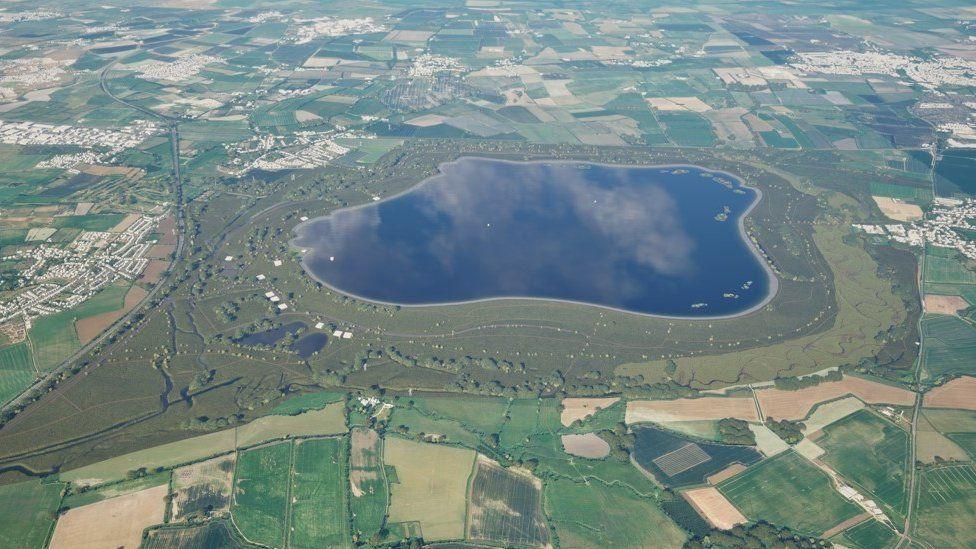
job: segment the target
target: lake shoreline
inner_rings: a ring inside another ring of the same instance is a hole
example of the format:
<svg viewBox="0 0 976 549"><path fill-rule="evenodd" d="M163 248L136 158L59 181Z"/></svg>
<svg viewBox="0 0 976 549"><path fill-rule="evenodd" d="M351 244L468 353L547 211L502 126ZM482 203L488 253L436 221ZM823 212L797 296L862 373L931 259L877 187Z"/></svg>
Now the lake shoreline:
<svg viewBox="0 0 976 549"><path fill-rule="evenodd" d="M289 246L302 256L301 265L306 274L319 283L333 291L364 302L406 308L429 308L506 301L535 301L586 306L645 317L680 320L722 320L742 317L754 313L768 305L778 293L779 281L766 259L749 237L744 226L745 219L763 199L762 189L748 185L742 178L724 170L716 170L693 164L683 163L653 164L624 164L565 159L520 161L473 155L466 155L438 164L437 172L402 191L377 201L363 203L335 210L325 215L309 219L298 224L292 229L296 236L289 240ZM628 169L689 169L730 178L743 188L753 191L756 198L735 218L740 239L766 274L767 292L761 300L746 309L728 314L706 315L679 315L644 312L608 305L572 299L513 295L483 297L472 299L423 303L401 303L370 298L337 287L321 279L308 265L309 258L314 256L313 252L301 254L302 247L294 243L301 237L304 229L315 222L332 216L341 211L346 212L371 207L393 200L415 191L436 178L445 176L444 168L467 160L482 160L513 165L581 165Z"/></svg>

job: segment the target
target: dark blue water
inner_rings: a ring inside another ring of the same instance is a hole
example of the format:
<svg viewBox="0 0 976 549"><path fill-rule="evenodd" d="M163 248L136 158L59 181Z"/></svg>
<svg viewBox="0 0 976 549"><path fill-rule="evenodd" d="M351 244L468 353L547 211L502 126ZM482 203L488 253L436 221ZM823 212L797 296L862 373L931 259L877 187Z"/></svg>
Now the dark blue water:
<svg viewBox="0 0 976 549"><path fill-rule="evenodd" d="M327 342L328 338L324 333L312 333L301 338L290 345L290 349L298 353L302 359L306 359L310 357L315 353L321 350Z"/></svg>
<svg viewBox="0 0 976 549"><path fill-rule="evenodd" d="M770 291L771 278L740 233L739 220L757 198L757 193L729 176L691 167L624 167L574 163L518 163L476 158L465 158L441 166L441 173L396 198L345 210L300 225L293 244L306 250L305 267L314 277L342 292L370 300L408 305L445 303L503 297L527 297L569 300L651 314L685 316L727 315L742 312L762 303Z"/></svg>
<svg viewBox="0 0 976 549"><path fill-rule="evenodd" d="M238 341L245 345L265 345L270 346L276 343L288 333L295 333L307 326L301 322L292 322L292 323L268 330L246 335Z"/></svg>

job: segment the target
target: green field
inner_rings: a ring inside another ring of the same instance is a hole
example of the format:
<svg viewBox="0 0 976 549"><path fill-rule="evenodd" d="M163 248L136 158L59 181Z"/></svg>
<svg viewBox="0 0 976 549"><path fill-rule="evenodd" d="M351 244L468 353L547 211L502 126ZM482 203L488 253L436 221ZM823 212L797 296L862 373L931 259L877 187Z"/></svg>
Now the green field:
<svg viewBox="0 0 976 549"><path fill-rule="evenodd" d="M815 442L827 452L822 459L860 491L869 493L877 501L887 505L899 515L905 514L909 437L905 431L865 410L860 410L824 428L824 437Z"/></svg>
<svg viewBox="0 0 976 549"><path fill-rule="evenodd" d="M124 298L129 288L127 284L116 283L106 287L77 307L51 315L37 318L29 333L36 366L41 371L46 371L55 367L67 358L81 346L74 325L77 320L116 310L122 307Z"/></svg>
<svg viewBox="0 0 976 549"><path fill-rule="evenodd" d="M976 272L968 269L955 255L955 251L931 248L927 248L930 252L926 254L924 273L926 283L940 283L972 285L976 284Z"/></svg>
<svg viewBox="0 0 976 549"><path fill-rule="evenodd" d="M346 497L348 483L346 475L344 439L329 438L300 441L295 442L290 494L290 515L288 521L288 546L298 548L338 547L351 545Z"/></svg>
<svg viewBox="0 0 976 549"><path fill-rule="evenodd" d="M352 521L353 529L367 539L379 531L383 526L389 501L389 489L385 476L384 465L382 459L382 440L376 431L356 427L351 431L349 467L350 494L350 508L353 516Z"/></svg>
<svg viewBox="0 0 976 549"><path fill-rule="evenodd" d="M924 367L931 377L963 373L973 373L976 369L976 329L966 321L954 316L941 315L923 316L922 323L923 344L921 353Z"/></svg>
<svg viewBox="0 0 976 549"><path fill-rule="evenodd" d="M17 395L30 385L37 375L34 368L30 348L26 342L22 342L0 349L0 403L3 403Z"/></svg>
<svg viewBox="0 0 976 549"><path fill-rule="evenodd" d="M60 502L62 485L58 483L45 483L34 479L13 484L0 486L0 544L4 547L25 549L43 547L55 521L55 514Z"/></svg>
<svg viewBox="0 0 976 549"><path fill-rule="evenodd" d="M281 548L285 546L288 508L289 477L292 466L293 453L293 442L284 442L244 451L239 454L235 473L232 512L235 524L246 539L272 547Z"/></svg>
<svg viewBox="0 0 976 549"><path fill-rule="evenodd" d="M561 547L680 547L688 536L664 514L653 499L640 497L624 485L608 485L598 481L585 482L565 479L547 482L545 489L545 508L555 529L555 534Z"/></svg>
<svg viewBox="0 0 976 549"><path fill-rule="evenodd" d="M837 544L854 549L887 549L897 544L899 536L887 526L878 521L869 519L845 531L830 540Z"/></svg>
<svg viewBox="0 0 976 549"><path fill-rule="evenodd" d="M787 451L752 466L742 473L721 483L716 487L750 520L764 519L772 523L787 526L799 532L818 536L838 524L862 512L861 508L847 501L834 490L826 474L792 451Z"/></svg>
<svg viewBox="0 0 976 549"><path fill-rule="evenodd" d="M918 487L918 499L914 535L937 547L976 547L976 531L973 527L973 516L976 516L976 466L969 465L930 468L922 470Z"/></svg>

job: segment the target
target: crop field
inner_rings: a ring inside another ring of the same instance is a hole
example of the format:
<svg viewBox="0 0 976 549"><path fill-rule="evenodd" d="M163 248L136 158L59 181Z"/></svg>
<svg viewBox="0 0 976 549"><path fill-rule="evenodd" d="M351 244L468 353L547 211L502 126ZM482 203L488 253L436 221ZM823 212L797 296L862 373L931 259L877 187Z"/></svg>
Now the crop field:
<svg viewBox="0 0 976 549"><path fill-rule="evenodd" d="M635 428L636 441L634 447L634 458L641 467L654 474L661 483L670 486L682 486L704 482L707 477L735 463L748 466L760 460L763 456L751 447L727 445L689 439L673 432L651 427L641 427Z"/></svg>
<svg viewBox="0 0 976 549"><path fill-rule="evenodd" d="M918 504L914 534L937 546L948 547L968 547L976 544L976 535L972 527L972 518L976 512L976 465L958 465L922 469L918 489Z"/></svg>
<svg viewBox="0 0 976 549"><path fill-rule="evenodd" d="M876 520L867 520L830 539L836 543L854 549L887 549L895 546L900 537L892 529Z"/></svg>
<svg viewBox="0 0 976 549"><path fill-rule="evenodd" d="M725 530L732 528L736 525L745 523L747 519L714 487L704 487L684 491L682 495L713 527Z"/></svg>
<svg viewBox="0 0 976 549"><path fill-rule="evenodd" d="M371 429L356 427L351 432L349 467L350 501L353 529L368 537L380 530L384 522L389 501L389 489L386 481L382 456L383 441L377 432Z"/></svg>
<svg viewBox="0 0 976 549"><path fill-rule="evenodd" d="M646 401L636 400L627 402L626 423L648 422L663 423L678 421L690 421L717 420L727 418L734 418L749 421L758 421L759 419L755 403L752 398L736 397L702 397L702 398L656 401Z"/></svg>
<svg viewBox="0 0 976 549"><path fill-rule="evenodd" d="M55 515L61 499L61 491L63 486L59 483L44 483L39 480L30 480L0 486L0 545L7 547L28 548L43 547L54 524Z"/></svg>
<svg viewBox="0 0 976 549"><path fill-rule="evenodd" d="M754 520L762 518L772 523L788 526L796 531L813 535L820 535L836 525L861 513L861 508L847 501L834 490L826 474L792 451L788 451L751 467L744 472L717 485L718 490L749 519ZM817 509L817 513L811 513L809 509Z"/></svg>
<svg viewBox="0 0 976 549"><path fill-rule="evenodd" d="M293 442L283 442L241 452L238 457L234 481L234 495L232 509L235 524L246 539L272 547L281 548L285 546L288 509L289 478L292 465Z"/></svg>
<svg viewBox="0 0 976 549"><path fill-rule="evenodd" d="M84 506L71 509L59 517L49 547L53 549L69 549L77 547L139 547L144 529L163 522L166 508L165 499L168 493L168 485L163 484L156 487L101 501Z"/></svg>
<svg viewBox="0 0 976 549"><path fill-rule="evenodd" d="M34 380L36 373L33 365L31 349L26 342L22 342L0 349L0 403L5 402L18 394L28 386Z"/></svg>
<svg viewBox="0 0 976 549"><path fill-rule="evenodd" d="M976 377L964 376L952 380L945 384L929 390L924 397L924 406L931 408L950 408L970 410L976 411Z"/></svg>
<svg viewBox="0 0 976 549"><path fill-rule="evenodd" d="M801 420L808 416L813 407L818 403L844 396L848 394L853 394L865 402L873 404L881 403L908 406L914 404L915 394L903 388L849 375L846 375L842 381L826 381L814 386L792 391L773 388L756 391L756 397L766 418Z"/></svg>
<svg viewBox="0 0 976 549"><path fill-rule="evenodd" d="M241 539L240 535L229 521L223 520L213 520L197 526L190 526L183 528L161 528L150 530L142 548L149 549L194 548L196 547L221 548L244 547L246 543Z"/></svg>
<svg viewBox="0 0 976 549"><path fill-rule="evenodd" d="M976 330L966 321L954 316L938 315L924 316L922 323L922 333L924 337L921 351L924 368L931 377L956 374L974 373L974 364L976 364Z"/></svg>
<svg viewBox="0 0 976 549"><path fill-rule="evenodd" d="M220 514L229 509L232 492L235 458L233 454L181 467L173 471L171 484L173 493L172 502L172 521L177 522L196 514Z"/></svg>
<svg viewBox="0 0 976 549"><path fill-rule="evenodd" d="M555 529L555 534L561 547L674 547L682 544L687 536L656 504L653 499L640 497L631 490L621 485L609 485L597 480L586 482L565 479L547 482L544 490L545 508Z"/></svg>
<svg viewBox="0 0 976 549"><path fill-rule="evenodd" d="M384 462L395 469L397 482L391 485L389 522L420 522L424 540L460 539L464 536L466 501L468 481L472 471L476 455L474 451L441 445L419 443L389 436L385 441L384 452Z"/></svg>
<svg viewBox="0 0 976 549"><path fill-rule="evenodd" d="M548 545L548 530L543 517L541 502L541 482L526 472L508 470L479 455L468 505L467 539L488 540L510 546L536 545L543 546Z"/></svg>
<svg viewBox="0 0 976 549"><path fill-rule="evenodd" d="M347 509L347 488L344 440L339 438L303 440L295 442L290 494L290 515L288 519L287 540L289 547L310 548L348 546L352 543L349 535Z"/></svg>
<svg viewBox="0 0 976 549"><path fill-rule="evenodd" d="M860 410L822 429L825 436L817 439L816 444L828 452L821 458L854 486L871 494L875 500L888 506L900 515L906 513L909 439L908 433L866 410Z"/></svg>
<svg viewBox="0 0 976 549"><path fill-rule="evenodd" d="M597 412L610 406L619 401L619 397L599 398L564 398L561 403L562 409L560 419L563 426L568 426L578 420L583 420L591 416Z"/></svg>

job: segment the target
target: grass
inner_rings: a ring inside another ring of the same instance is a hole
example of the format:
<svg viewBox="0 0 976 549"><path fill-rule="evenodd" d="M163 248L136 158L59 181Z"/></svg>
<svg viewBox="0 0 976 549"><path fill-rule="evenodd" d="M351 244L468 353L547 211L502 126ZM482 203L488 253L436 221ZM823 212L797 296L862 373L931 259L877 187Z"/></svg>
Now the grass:
<svg viewBox="0 0 976 549"><path fill-rule="evenodd" d="M904 312L903 305L885 281L877 276L877 264L862 247L845 242L844 237L848 232L846 227L825 224L814 227L814 241L833 271L838 305L824 318L834 318L831 327L816 335L803 336L783 342L745 350L684 357L675 360L680 372L693 372L698 378L711 379L720 378L728 372L744 369L757 379L768 379L774 377L784 364L790 364L795 372L809 372L846 362L853 356L873 356L881 346L874 336L892 325L897 325ZM667 359L645 363L623 364L617 368L617 374L653 376L665 370Z"/></svg>
<svg viewBox="0 0 976 549"><path fill-rule="evenodd" d="M545 489L545 507L561 547L677 547L682 545L687 535L665 515L652 499L641 497L627 487L595 481L587 483L566 479L547 482Z"/></svg>
<svg viewBox="0 0 976 549"><path fill-rule="evenodd" d="M941 467L922 470L920 476L914 535L929 544L938 547L971 547L976 545L976 531L973 527L972 517L976 514L976 466L971 465Z"/></svg>
<svg viewBox="0 0 976 549"><path fill-rule="evenodd" d="M787 526L799 532L818 536L832 527L862 512L861 508L847 501L834 490L826 474L792 451L787 451L753 466L736 476L719 484L718 489L750 520L764 519L772 523Z"/></svg>
<svg viewBox="0 0 976 549"><path fill-rule="evenodd" d="M858 489L870 493L876 501L884 503L901 516L905 514L908 447L908 433L866 410L861 410L824 428L824 437L816 442L828 452L822 459Z"/></svg>
<svg viewBox="0 0 976 549"><path fill-rule="evenodd" d="M391 425L396 426L404 425L408 427L410 434L418 435L422 433L431 434L438 434L446 436L446 442L459 444L476 449L481 441L479 435L466 429L456 421L448 419L439 419L425 415L420 411L414 408L401 408L397 407L394 412L391 419Z"/></svg>
<svg viewBox="0 0 976 549"><path fill-rule="evenodd" d="M0 404L20 394L34 380L36 373L33 365L31 349L26 342L22 342L0 349Z"/></svg>
<svg viewBox="0 0 976 549"><path fill-rule="evenodd" d="M436 397L412 398L415 407L435 417L453 419L469 430L482 433L494 433L499 431L505 421L505 414L508 409L508 400L501 398L482 397L472 396L452 396L450 397Z"/></svg>
<svg viewBox="0 0 976 549"><path fill-rule="evenodd" d="M342 392L332 392L326 391L324 392L308 393L289 398L274 408L270 412L271 415L293 415L312 410L318 410L324 408L326 405L341 401L346 397Z"/></svg>
<svg viewBox="0 0 976 549"><path fill-rule="evenodd" d="M346 489L348 482L345 476L346 471L344 439L328 438L299 441L295 443L291 483L288 543L289 547L334 547L351 545L347 512Z"/></svg>
<svg viewBox="0 0 976 549"><path fill-rule="evenodd" d="M395 468L398 483L391 485L390 522L420 522L424 539L428 541L459 539L464 536L467 487L475 456L474 451L441 445L425 444L388 436L385 442L384 463Z"/></svg>
<svg viewBox="0 0 976 549"><path fill-rule="evenodd" d="M61 503L61 507L77 508L111 498L136 492L168 483L171 477L169 470L164 472L131 479L84 491L71 494L65 497Z"/></svg>
<svg viewBox="0 0 976 549"><path fill-rule="evenodd" d="M286 524L288 508L289 475L292 467L293 447L291 441L262 447L242 452L238 458L235 476L233 511L234 522L242 534L250 541L273 547L285 547Z"/></svg>
<svg viewBox="0 0 976 549"><path fill-rule="evenodd" d="M48 536L55 522L55 513L60 502L62 485L58 483L45 483L35 478L27 481L0 486L0 546L14 548L25 548L44 547Z"/></svg>

